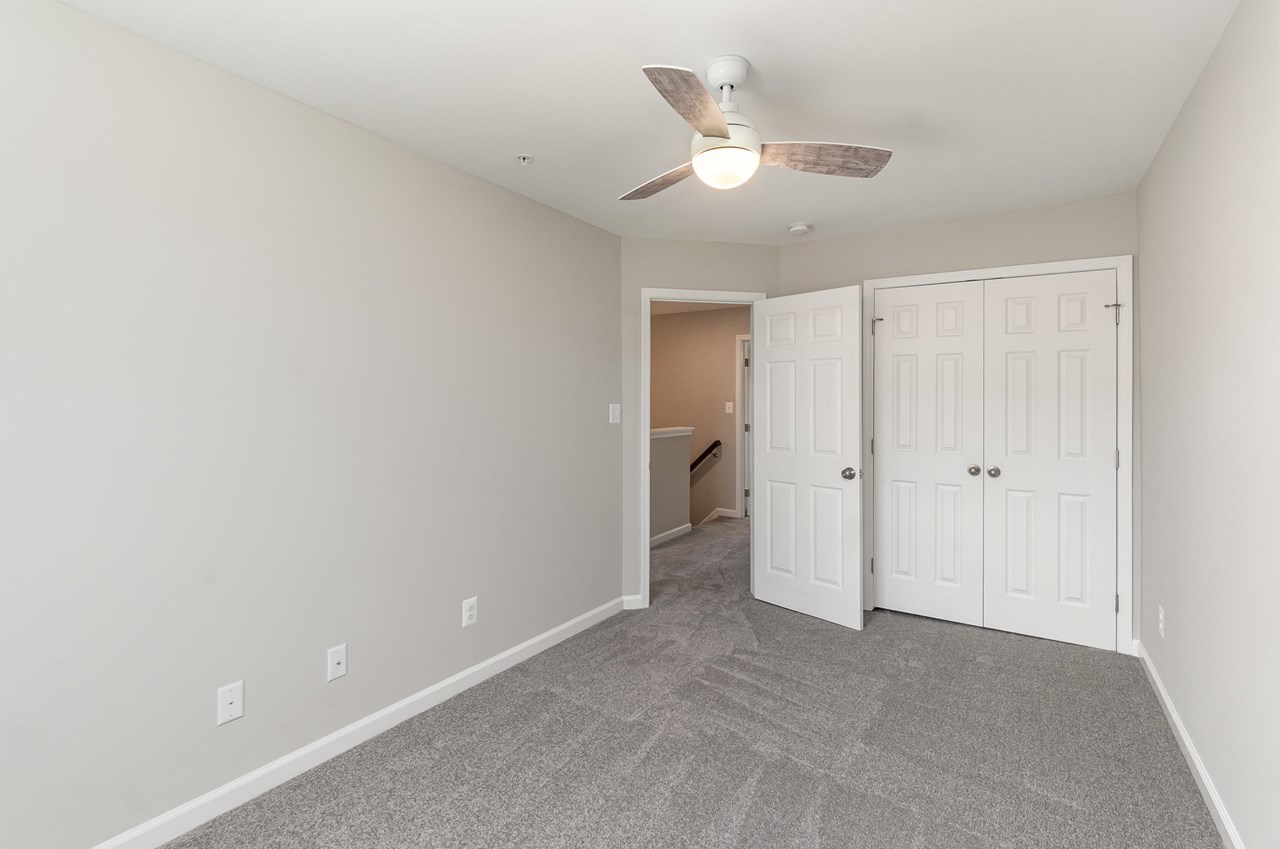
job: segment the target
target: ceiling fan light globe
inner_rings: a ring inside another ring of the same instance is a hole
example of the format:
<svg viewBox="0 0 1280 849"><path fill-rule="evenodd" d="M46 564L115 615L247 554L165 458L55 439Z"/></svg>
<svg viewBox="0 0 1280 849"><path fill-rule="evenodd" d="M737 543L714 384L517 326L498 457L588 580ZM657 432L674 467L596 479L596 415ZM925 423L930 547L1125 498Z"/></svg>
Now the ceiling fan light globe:
<svg viewBox="0 0 1280 849"><path fill-rule="evenodd" d="M723 146L702 151L693 158L692 165L695 174L704 184L717 189L731 189L742 185L753 176L759 166L760 158L759 152L751 149L731 146Z"/></svg>

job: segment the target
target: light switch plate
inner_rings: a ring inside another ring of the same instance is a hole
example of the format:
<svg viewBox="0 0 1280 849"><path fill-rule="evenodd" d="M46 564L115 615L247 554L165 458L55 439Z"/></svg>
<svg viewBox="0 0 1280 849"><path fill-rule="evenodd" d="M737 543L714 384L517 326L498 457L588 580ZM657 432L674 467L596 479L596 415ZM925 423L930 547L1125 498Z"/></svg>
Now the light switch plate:
<svg viewBox="0 0 1280 849"><path fill-rule="evenodd" d="M240 718L244 715L244 682L241 680L218 689L217 724L221 725Z"/></svg>
<svg viewBox="0 0 1280 849"><path fill-rule="evenodd" d="M608 418L609 423L614 424L619 424L621 421L621 405L614 403L609 405Z"/></svg>
<svg viewBox="0 0 1280 849"><path fill-rule="evenodd" d="M347 674L347 644L343 643L328 650L327 655L327 681L330 682Z"/></svg>
<svg viewBox="0 0 1280 849"><path fill-rule="evenodd" d="M734 402L725 402L725 414L732 414L734 411Z"/></svg>

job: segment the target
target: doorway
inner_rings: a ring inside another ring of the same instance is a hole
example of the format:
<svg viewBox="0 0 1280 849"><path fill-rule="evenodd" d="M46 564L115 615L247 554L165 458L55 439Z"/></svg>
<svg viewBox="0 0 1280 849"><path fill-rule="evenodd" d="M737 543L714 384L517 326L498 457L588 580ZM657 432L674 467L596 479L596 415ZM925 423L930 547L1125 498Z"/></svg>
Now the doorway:
<svg viewBox="0 0 1280 849"><path fill-rule="evenodd" d="M653 328L652 311L654 302L669 302L683 305L740 306L750 306L765 297L765 293L747 292L723 292L696 290L646 288L641 290L640 408L639 413L640 485L639 502L641 535L639 541L640 583L641 595L638 606L647 607L650 602L650 571L651 477L652 383L652 350ZM738 488L745 492L750 486L745 465L737 465L744 479ZM733 402L735 413L723 414L730 420L736 419L736 412L744 402L739 396ZM723 405L727 399L718 399Z"/></svg>

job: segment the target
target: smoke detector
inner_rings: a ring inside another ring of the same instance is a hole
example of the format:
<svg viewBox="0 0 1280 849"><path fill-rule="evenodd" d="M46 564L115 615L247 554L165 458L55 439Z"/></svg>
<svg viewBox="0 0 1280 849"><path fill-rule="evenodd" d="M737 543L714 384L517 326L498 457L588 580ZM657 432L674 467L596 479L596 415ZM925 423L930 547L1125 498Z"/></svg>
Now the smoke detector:
<svg viewBox="0 0 1280 849"><path fill-rule="evenodd" d="M807 235L814 230L814 225L806 222L798 222L790 225L788 229L789 234L797 237Z"/></svg>

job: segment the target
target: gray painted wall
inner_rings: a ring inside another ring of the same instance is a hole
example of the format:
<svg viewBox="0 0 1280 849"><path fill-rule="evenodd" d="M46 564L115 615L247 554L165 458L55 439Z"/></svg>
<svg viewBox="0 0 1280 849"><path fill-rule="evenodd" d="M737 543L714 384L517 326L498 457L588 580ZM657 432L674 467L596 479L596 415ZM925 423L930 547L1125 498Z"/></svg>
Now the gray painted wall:
<svg viewBox="0 0 1280 849"><path fill-rule="evenodd" d="M1280 284L1280 5L1273 0L1244 0L1139 189L1140 259L1139 270L1143 425L1143 609L1141 638L1247 847L1280 847L1280 667L1274 623L1280 584L1275 530L1279 506L1274 483L1280 476L1280 398L1276 391L1280 362ZM1166 611L1166 636L1157 631L1157 605Z"/></svg>
<svg viewBox="0 0 1280 849"><path fill-rule="evenodd" d="M834 239L801 242L780 248L780 286L783 294L821 290L880 278L1105 256L1134 254L1137 246L1136 194L1126 193L1061 204Z"/></svg>
<svg viewBox="0 0 1280 849"><path fill-rule="evenodd" d="M84 847L101 841L620 595L621 427L607 425L607 404L620 398L620 239L56 3L9 0L0 6L0 78L5 131L0 171L0 394L1 636L8 649L0 712L0 846L28 849ZM243 677L247 716L215 728L215 689ZM325 684L325 649L346 641L351 674ZM460 602L479 596L479 624L460 629Z"/></svg>

